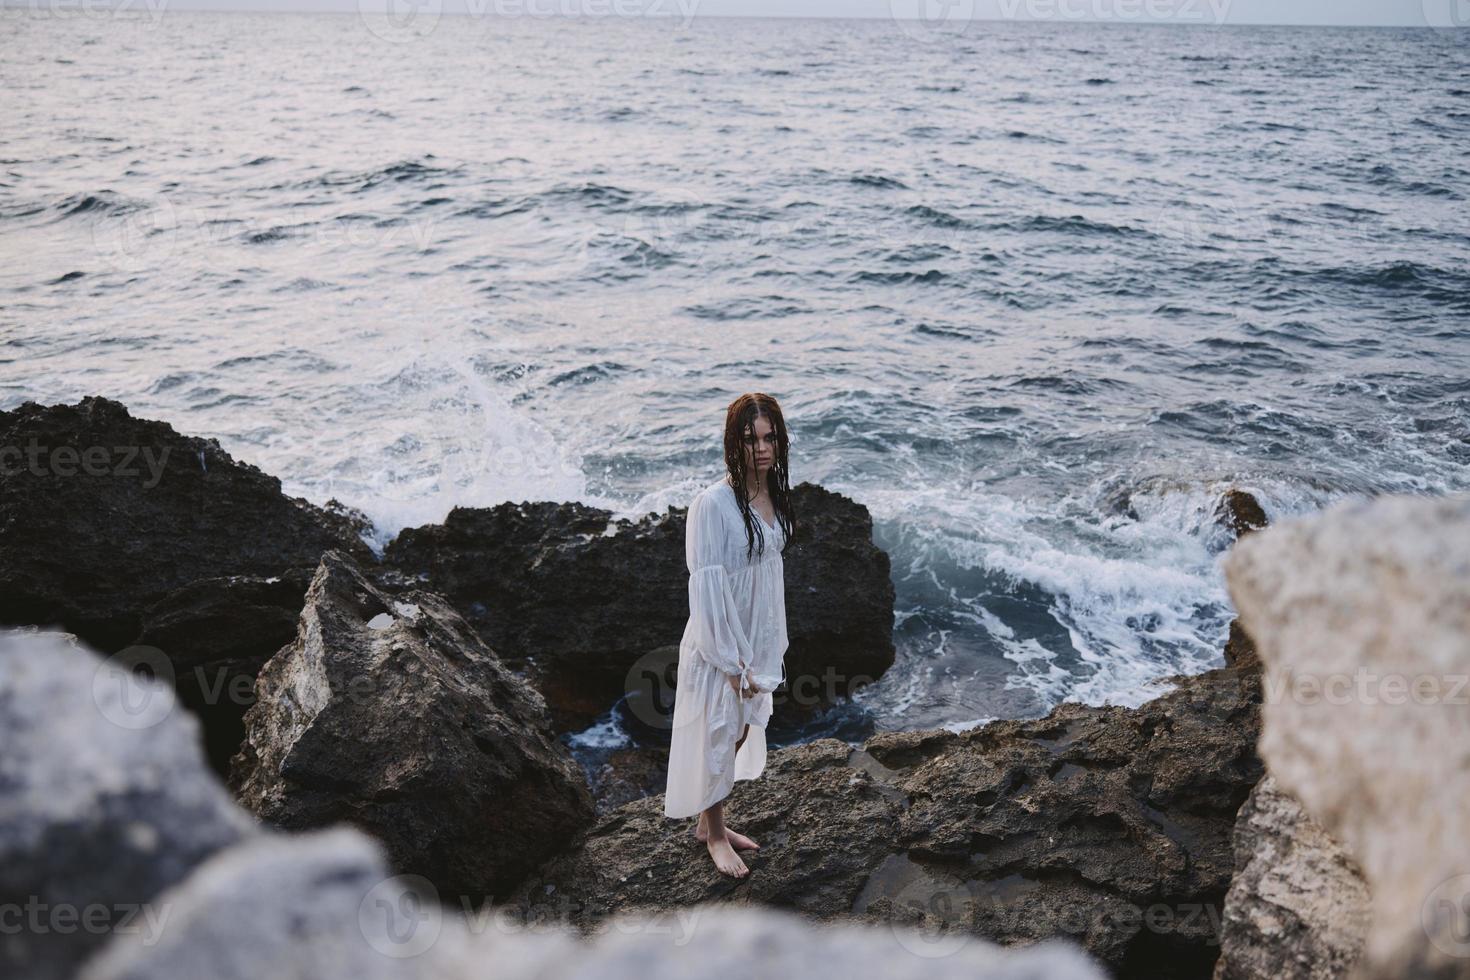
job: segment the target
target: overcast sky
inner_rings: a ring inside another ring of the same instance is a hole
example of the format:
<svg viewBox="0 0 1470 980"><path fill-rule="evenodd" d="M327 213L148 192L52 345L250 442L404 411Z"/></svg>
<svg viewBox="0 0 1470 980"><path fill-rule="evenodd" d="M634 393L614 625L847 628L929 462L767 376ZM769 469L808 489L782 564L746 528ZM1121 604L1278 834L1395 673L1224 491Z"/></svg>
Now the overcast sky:
<svg viewBox="0 0 1470 980"><path fill-rule="evenodd" d="M415 6L441 13L527 12L544 16L567 10L584 15L625 9L694 16L928 17L997 20L1156 22L1191 24L1275 24L1449 26L1470 26L1470 0L0 0L0 6L41 7L98 3L142 10L170 9L330 11L357 12L361 8L382 11L391 5L404 12Z"/></svg>

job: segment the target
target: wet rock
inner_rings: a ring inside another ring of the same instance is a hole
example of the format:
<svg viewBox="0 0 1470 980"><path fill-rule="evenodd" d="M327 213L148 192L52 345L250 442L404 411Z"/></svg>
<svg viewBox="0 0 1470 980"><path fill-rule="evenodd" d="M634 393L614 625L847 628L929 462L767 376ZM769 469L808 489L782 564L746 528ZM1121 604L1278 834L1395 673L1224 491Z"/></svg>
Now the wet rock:
<svg viewBox="0 0 1470 980"><path fill-rule="evenodd" d="M243 804L272 824L289 829L315 828L340 820L354 824L384 842L394 869L427 877L447 896L501 894L592 819L594 808L581 770L550 733L541 696L509 671L438 594L410 591L392 597L376 588L348 556L336 551L325 554L307 593L296 638L267 663L257 679L257 702L245 715L247 739L231 767L231 783Z"/></svg>
<svg viewBox="0 0 1470 980"><path fill-rule="evenodd" d="M859 920L1016 944L1054 937L1072 939L1124 976L1158 978L1207 976L1217 955L1219 913L1233 871L1232 830L1236 812L1262 773L1255 751L1261 682L1255 671L1224 668L1179 680L1181 687L1136 709L1065 703L1040 720L995 722L966 732L880 733L858 748L832 738L771 752L760 780L738 782L726 803L726 821L763 845L758 852L741 852L752 873L740 881L720 875L693 834L694 822L664 819L661 794L618 807L524 883L510 901L529 909L549 895L567 896L576 906L573 923L594 922L600 908L671 909L715 898L793 908L816 920Z"/></svg>
<svg viewBox="0 0 1470 980"><path fill-rule="evenodd" d="M1217 508L1215 516L1216 520L1238 538L1249 532L1266 527L1268 520L1264 510L1254 496L1246 491L1233 488L1223 494Z"/></svg>
<svg viewBox="0 0 1470 980"><path fill-rule="evenodd" d="M1237 618L1231 621L1227 640L1224 650L1224 658L1227 666L1254 669L1259 669L1260 663L1254 643Z"/></svg>
<svg viewBox="0 0 1470 980"><path fill-rule="evenodd" d="M155 897L214 852L257 832L256 823L236 806L202 761L198 721L178 707L169 686L118 668L84 646L52 633L0 633L0 907L22 914L0 930L0 975L44 980L71 976L79 962L103 941L109 931L146 927L153 916Z"/></svg>
<svg viewBox="0 0 1470 980"><path fill-rule="evenodd" d="M198 580L172 592L142 613L142 629L130 646L157 650L166 655L180 701L202 722L206 754L212 768L224 779L230 758L238 751L244 736L243 715L255 701L255 679L261 667L283 646L293 640L311 573L304 569L287 569L279 576L231 576Z"/></svg>
<svg viewBox="0 0 1470 980"><path fill-rule="evenodd" d="M784 556L789 647L786 656L787 688L793 693L792 706L810 701L816 711L835 697L847 697L866 684L879 679L893 663L894 593L889 556L872 543L872 518L864 505L817 485L804 482L792 490L799 523Z"/></svg>
<svg viewBox="0 0 1470 980"><path fill-rule="evenodd" d="M626 747L609 753L608 758L597 767L590 780L598 814L603 815L626 803L663 791L667 783L668 763L668 749L654 747Z"/></svg>
<svg viewBox="0 0 1470 980"><path fill-rule="evenodd" d="M314 568L325 549L340 548L368 562L373 557L345 518L282 493L279 480L227 455L215 440L180 435L169 424L131 417L125 406L103 397L88 397L73 405L42 406L32 401L0 414L0 623L54 625L74 633L105 654L132 643L142 629L144 611L194 581L235 575L271 577L296 567Z"/></svg>
<svg viewBox="0 0 1470 980"><path fill-rule="evenodd" d="M1255 980L1266 976L1280 980L1327 980L1347 976L1360 954L1369 923L1369 897L1362 873L1351 857L1268 775L1259 782L1239 812L1235 829L1235 873L1225 902L1222 929L1222 951L1213 980Z"/></svg>
<svg viewBox="0 0 1470 980"><path fill-rule="evenodd" d="M1372 895L1372 922L1358 969L1362 978L1469 977L1470 836L1469 705L1465 680L1470 659L1470 496L1445 497L1393 496L1341 502L1313 516L1286 521L1241 540L1225 563L1226 580L1243 624L1255 641L1269 689L1259 750L1275 779L1358 862Z"/></svg>
<svg viewBox="0 0 1470 980"><path fill-rule="evenodd" d="M556 731L580 730L639 684L634 668L647 651L679 642L688 616L683 507L633 521L610 522L611 512L574 503L523 502L487 508L454 508L443 524L405 530L386 548L385 563L396 577L385 585L420 580L445 594L508 665L527 672L550 706ZM788 686L800 676L808 689L801 703L819 706L880 676L893 663L893 590L887 555L873 545L871 517L860 503L805 482L792 490L799 525L785 552L789 649L786 655Z"/></svg>

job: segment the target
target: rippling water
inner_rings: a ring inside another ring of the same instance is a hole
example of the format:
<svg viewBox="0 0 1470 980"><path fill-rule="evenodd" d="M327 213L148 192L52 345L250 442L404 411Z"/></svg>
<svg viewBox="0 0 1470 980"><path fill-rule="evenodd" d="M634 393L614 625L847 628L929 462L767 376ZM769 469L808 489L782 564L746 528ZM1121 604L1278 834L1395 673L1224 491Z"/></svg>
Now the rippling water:
<svg viewBox="0 0 1470 980"><path fill-rule="evenodd" d="M1135 704L1157 693L1150 679L1217 665L1231 611L1217 563L1225 541L1210 518L1223 488L1248 488L1276 520L1356 494L1470 490L1470 50L1464 32L996 23L922 41L882 21L446 19L419 41L388 44L352 16L170 14L153 18L0 16L8 113L0 178L0 407L107 394L281 476L289 492L357 504L377 521L379 541L461 504L576 498L634 516L678 504L718 474L723 406L745 389L777 395L793 432L792 471L867 504L898 588L897 666L859 702L877 728L921 727L1040 713L1061 699Z"/></svg>

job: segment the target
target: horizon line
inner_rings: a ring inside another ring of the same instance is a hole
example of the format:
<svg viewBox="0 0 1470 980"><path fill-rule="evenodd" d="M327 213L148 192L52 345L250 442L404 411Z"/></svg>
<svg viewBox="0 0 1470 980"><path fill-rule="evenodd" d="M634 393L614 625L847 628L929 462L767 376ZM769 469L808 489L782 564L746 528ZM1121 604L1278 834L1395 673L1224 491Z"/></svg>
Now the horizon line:
<svg viewBox="0 0 1470 980"><path fill-rule="evenodd" d="M0 11L25 11L67 19L95 18L98 14L156 16L169 12L215 14L277 14L362 16L386 0L332 0L309 7L263 5L218 5L207 0L9 0L0 0ZM879 13L820 14L771 12L682 14L677 9L669 12L609 13L552 11L546 12L500 13L488 10L497 0L483 0L486 11L469 10L466 0L451 0L453 6L441 3L433 15L514 21L525 20L637 20L680 19L686 20L879 21L929 24L930 20ZM1422 21L1357 21L1344 23L1247 20L1212 21L1207 19L1098 17L1093 16L1061 17L999 16L977 14L965 19L965 23L1213 28L1250 27L1388 29L1418 29L1439 32L1445 28ZM963 27L941 33L963 34ZM1454 25L1457 30L1469 25ZM526 0L533 6L538 0Z"/></svg>

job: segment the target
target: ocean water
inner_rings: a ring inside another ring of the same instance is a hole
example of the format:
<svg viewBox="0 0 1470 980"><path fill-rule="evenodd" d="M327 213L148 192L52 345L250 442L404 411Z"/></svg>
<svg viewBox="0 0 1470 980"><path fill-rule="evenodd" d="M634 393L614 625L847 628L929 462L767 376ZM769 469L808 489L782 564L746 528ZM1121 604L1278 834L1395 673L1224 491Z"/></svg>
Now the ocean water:
<svg viewBox="0 0 1470 980"><path fill-rule="evenodd" d="M740 391L764 390L781 400L792 434L791 473L849 495L869 507L898 592L897 665L849 709L877 729L970 725L993 716L1035 716L1061 700L1134 705L1160 692L1159 676L1216 667L1232 613L1218 563L1227 541L1211 516L1224 489L1248 489L1278 521L1360 494L1470 490L1470 48L1460 31L991 23L924 37L885 21L444 18L428 35L389 41L356 16L271 14L50 15L35 11L0 14L0 80L7 102L0 181L0 408L107 394L281 477L289 493L353 503L374 518L379 547L401 528L442 519L452 505L576 499L634 516L676 505L719 474L723 409ZM591 741L620 738L615 721L587 734Z"/></svg>

